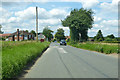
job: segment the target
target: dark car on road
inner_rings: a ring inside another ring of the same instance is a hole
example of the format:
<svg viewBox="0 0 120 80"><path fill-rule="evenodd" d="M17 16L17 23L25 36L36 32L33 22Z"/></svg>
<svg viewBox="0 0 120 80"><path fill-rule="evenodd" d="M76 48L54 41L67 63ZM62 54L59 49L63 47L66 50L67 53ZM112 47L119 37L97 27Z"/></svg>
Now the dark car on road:
<svg viewBox="0 0 120 80"><path fill-rule="evenodd" d="M61 40L60 43L60 45L67 45L67 44L65 40Z"/></svg>

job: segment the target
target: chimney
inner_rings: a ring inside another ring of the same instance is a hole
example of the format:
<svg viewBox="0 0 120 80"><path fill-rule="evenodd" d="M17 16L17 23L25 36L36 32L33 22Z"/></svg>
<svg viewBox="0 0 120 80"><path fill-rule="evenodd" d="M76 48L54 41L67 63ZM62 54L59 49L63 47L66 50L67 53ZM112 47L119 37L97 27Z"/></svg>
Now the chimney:
<svg viewBox="0 0 120 80"><path fill-rule="evenodd" d="M17 41L19 41L19 29L17 29Z"/></svg>

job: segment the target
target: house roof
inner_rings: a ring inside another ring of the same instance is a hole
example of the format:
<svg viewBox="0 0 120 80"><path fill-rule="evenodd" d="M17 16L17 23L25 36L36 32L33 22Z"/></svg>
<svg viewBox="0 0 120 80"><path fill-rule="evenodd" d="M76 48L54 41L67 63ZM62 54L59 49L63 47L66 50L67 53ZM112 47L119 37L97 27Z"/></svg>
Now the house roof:
<svg viewBox="0 0 120 80"><path fill-rule="evenodd" d="M28 33L28 32L21 30L23 31L19 31L19 35L34 35L32 33ZM10 35L10 36L17 35L17 32L15 32Z"/></svg>
<svg viewBox="0 0 120 80"><path fill-rule="evenodd" d="M65 36L65 38L70 38L70 36Z"/></svg>
<svg viewBox="0 0 120 80"><path fill-rule="evenodd" d="M0 36L4 37L9 36L12 34L10 33L6 34L0 34Z"/></svg>

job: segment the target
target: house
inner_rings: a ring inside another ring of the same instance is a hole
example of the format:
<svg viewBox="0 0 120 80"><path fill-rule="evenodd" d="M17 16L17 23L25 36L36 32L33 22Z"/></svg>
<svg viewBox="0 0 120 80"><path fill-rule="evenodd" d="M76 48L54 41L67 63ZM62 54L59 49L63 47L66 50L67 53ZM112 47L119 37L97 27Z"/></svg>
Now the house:
<svg viewBox="0 0 120 80"><path fill-rule="evenodd" d="M89 36L88 41L94 41L94 37L90 37Z"/></svg>
<svg viewBox="0 0 120 80"><path fill-rule="evenodd" d="M10 33L8 34L0 34L0 40L5 40L12 34Z"/></svg>
<svg viewBox="0 0 120 80"><path fill-rule="evenodd" d="M65 36L66 40L70 39L70 36Z"/></svg>
<svg viewBox="0 0 120 80"><path fill-rule="evenodd" d="M45 39L46 38L42 33L38 33L38 40ZM36 36L35 39L36 41Z"/></svg>
<svg viewBox="0 0 120 80"><path fill-rule="evenodd" d="M22 30L20 32L18 28L17 31L11 34L8 38L9 41L19 41L28 40L32 40L30 39L34 40L34 35L31 33L27 33L29 32Z"/></svg>
<svg viewBox="0 0 120 80"><path fill-rule="evenodd" d="M0 34L0 37L5 38L9 37L11 34L12 33L7 33L9 34Z"/></svg>

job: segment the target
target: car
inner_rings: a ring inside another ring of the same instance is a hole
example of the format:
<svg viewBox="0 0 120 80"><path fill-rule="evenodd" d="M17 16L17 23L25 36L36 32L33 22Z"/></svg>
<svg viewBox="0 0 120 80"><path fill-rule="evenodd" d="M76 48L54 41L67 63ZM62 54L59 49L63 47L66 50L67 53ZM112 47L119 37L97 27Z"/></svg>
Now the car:
<svg viewBox="0 0 120 80"><path fill-rule="evenodd" d="M61 40L60 43L60 45L67 45L67 44L65 40Z"/></svg>

